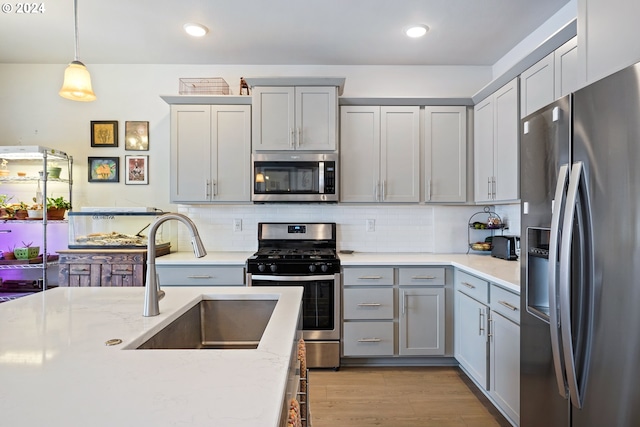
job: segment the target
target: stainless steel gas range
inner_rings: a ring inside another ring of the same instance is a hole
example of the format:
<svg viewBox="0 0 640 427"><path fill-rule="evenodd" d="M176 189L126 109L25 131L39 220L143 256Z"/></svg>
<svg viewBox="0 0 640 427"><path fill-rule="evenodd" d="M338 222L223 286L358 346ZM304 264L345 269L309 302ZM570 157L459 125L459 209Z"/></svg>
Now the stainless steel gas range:
<svg viewBox="0 0 640 427"><path fill-rule="evenodd" d="M246 261L248 286L300 286L304 288L303 296L302 319L303 336L306 344L307 366L311 368L338 368L340 363L340 263L336 249L336 223L258 223L258 251Z"/></svg>

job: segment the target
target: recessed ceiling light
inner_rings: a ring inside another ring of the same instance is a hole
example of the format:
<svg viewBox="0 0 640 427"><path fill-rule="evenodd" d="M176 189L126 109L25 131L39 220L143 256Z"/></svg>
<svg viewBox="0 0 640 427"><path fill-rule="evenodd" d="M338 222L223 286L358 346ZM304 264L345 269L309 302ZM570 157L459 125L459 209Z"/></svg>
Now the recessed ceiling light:
<svg viewBox="0 0 640 427"><path fill-rule="evenodd" d="M413 38L418 38L423 36L429 31L429 27L425 25L419 24L421 25L414 25L407 27L406 27L404 31L407 36Z"/></svg>
<svg viewBox="0 0 640 427"><path fill-rule="evenodd" d="M201 37L208 33L208 28L200 24L196 23L188 23L183 26L183 27L186 32L190 35L196 37Z"/></svg>

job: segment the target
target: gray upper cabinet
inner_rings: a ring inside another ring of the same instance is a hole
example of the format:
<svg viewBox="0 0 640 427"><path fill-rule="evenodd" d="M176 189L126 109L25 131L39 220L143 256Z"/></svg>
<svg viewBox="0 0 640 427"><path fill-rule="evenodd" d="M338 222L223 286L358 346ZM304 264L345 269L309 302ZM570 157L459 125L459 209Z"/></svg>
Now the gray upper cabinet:
<svg viewBox="0 0 640 427"><path fill-rule="evenodd" d="M171 105L170 172L170 195L172 203L235 202L246 202L250 201L251 113L251 105Z"/></svg>
<svg viewBox="0 0 640 427"><path fill-rule="evenodd" d="M420 120L419 107L415 106L342 106L341 111L340 133L341 139L340 155L341 167L341 202L420 202Z"/></svg>
<svg viewBox="0 0 640 427"><path fill-rule="evenodd" d="M480 203L512 201L519 199L519 136L518 93L518 79L516 78L479 103L474 108L474 186L475 202Z"/></svg>
<svg viewBox="0 0 640 427"><path fill-rule="evenodd" d="M337 99L338 88L333 86L258 86L253 88L252 99L252 121L253 137L252 142L254 151L267 150L335 151L337 147L338 132L337 123L338 106Z"/></svg>
<svg viewBox="0 0 640 427"><path fill-rule="evenodd" d="M425 151L425 202L466 202L467 196L467 108L462 106L426 106L424 115Z"/></svg>
<svg viewBox="0 0 640 427"><path fill-rule="evenodd" d="M558 98L577 90L578 74L577 39L574 37L521 74L520 79L521 113L520 118L524 117L549 104Z"/></svg>

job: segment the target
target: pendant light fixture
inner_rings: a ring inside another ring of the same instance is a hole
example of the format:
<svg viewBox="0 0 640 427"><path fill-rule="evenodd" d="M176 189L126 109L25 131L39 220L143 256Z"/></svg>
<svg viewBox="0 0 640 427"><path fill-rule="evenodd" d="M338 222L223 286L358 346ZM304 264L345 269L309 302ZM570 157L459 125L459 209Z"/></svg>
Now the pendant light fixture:
<svg viewBox="0 0 640 427"><path fill-rule="evenodd" d="M63 85L58 95L71 100L88 102L96 100L96 96L93 91L89 72L84 64L79 61L78 48L78 28L77 5L77 0L74 0L74 29L75 51L75 59L68 66L65 71Z"/></svg>

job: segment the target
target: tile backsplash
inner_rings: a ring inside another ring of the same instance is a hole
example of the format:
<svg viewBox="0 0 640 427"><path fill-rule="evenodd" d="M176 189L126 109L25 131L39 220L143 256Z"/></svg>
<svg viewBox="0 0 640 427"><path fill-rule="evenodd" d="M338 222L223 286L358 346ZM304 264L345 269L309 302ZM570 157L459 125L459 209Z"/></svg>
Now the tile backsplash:
<svg viewBox="0 0 640 427"><path fill-rule="evenodd" d="M417 252L440 253L467 253L468 244L468 220L475 212L482 211L483 206L398 205L382 206L378 205L306 204L257 204L253 205L180 205L178 211L187 215L196 223L206 248L212 251L255 251L257 247L257 222L337 222L337 248L364 252ZM520 221L519 214L520 208L518 204L494 206L495 210L510 227L504 234L519 234ZM188 251L191 247L186 229L178 227L178 250Z"/></svg>

